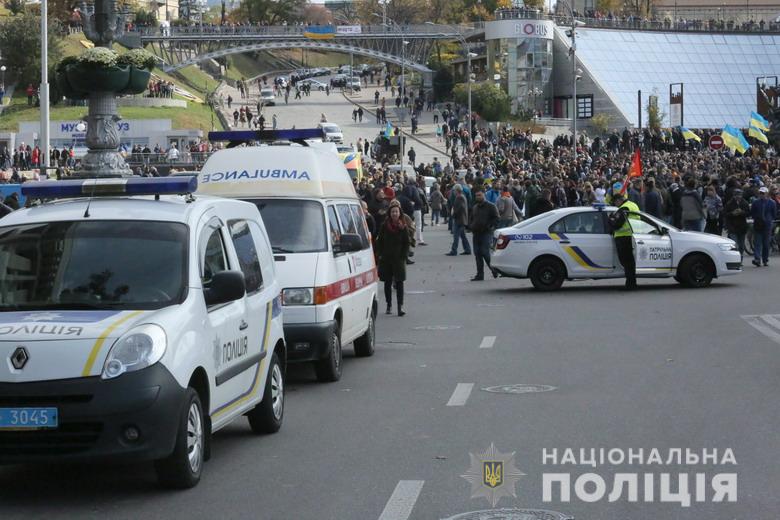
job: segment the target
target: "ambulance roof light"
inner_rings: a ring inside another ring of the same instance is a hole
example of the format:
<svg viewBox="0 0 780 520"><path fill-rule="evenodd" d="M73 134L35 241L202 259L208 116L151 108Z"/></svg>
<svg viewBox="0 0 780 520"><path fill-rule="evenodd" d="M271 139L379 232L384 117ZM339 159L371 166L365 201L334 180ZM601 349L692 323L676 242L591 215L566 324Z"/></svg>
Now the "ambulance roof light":
<svg viewBox="0 0 780 520"><path fill-rule="evenodd" d="M209 132L208 137L210 141L226 141L230 143L227 147L234 147L240 144L252 142L261 142L288 141L306 145L306 139L322 139L325 137L323 129L319 128L311 128L307 129L290 129L268 130L253 130L221 131Z"/></svg>
<svg viewBox="0 0 780 520"><path fill-rule="evenodd" d="M197 189L197 176L178 176L176 177L146 178L114 178L32 182L24 183L21 187L22 194L26 197L36 199L57 199L83 197L142 195L182 195L194 193Z"/></svg>

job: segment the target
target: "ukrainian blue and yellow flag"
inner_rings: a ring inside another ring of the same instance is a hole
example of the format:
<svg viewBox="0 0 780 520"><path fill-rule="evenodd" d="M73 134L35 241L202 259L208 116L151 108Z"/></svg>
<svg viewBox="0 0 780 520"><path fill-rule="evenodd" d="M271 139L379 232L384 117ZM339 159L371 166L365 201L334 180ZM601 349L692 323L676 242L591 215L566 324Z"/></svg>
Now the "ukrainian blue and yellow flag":
<svg viewBox="0 0 780 520"><path fill-rule="evenodd" d="M312 25L307 27L303 34L306 38L313 39L333 39L335 36L335 28L331 25L326 25L320 26L316 25Z"/></svg>
<svg viewBox="0 0 780 520"><path fill-rule="evenodd" d="M729 125L725 125L722 131L721 136L726 146L741 153L746 153L744 152L751 147L741 131Z"/></svg>
<svg viewBox="0 0 780 520"><path fill-rule="evenodd" d="M763 132L769 131L769 121L759 114L755 112L751 112L751 116L749 124L750 127L754 127Z"/></svg>
<svg viewBox="0 0 780 520"><path fill-rule="evenodd" d="M393 129L392 125L388 122L387 122L385 130L384 135L386 138L390 138L393 134Z"/></svg>
<svg viewBox="0 0 780 520"><path fill-rule="evenodd" d="M760 129L756 127L751 124L748 131L749 136L755 138L763 143L768 144L768 138Z"/></svg>
<svg viewBox="0 0 780 520"><path fill-rule="evenodd" d="M701 138L692 131L685 127L680 127L683 137L687 140L694 140L697 142L701 142Z"/></svg>

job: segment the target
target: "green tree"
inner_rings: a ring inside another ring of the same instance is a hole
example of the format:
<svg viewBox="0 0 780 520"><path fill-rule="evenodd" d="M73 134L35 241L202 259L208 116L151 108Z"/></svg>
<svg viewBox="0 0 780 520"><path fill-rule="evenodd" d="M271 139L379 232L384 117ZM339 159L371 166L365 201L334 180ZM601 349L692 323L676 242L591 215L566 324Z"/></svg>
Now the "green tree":
<svg viewBox="0 0 780 520"><path fill-rule="evenodd" d="M297 21L301 20L303 11L307 0L242 0L238 8L231 12L231 18L235 21L247 21L253 23L262 22L266 22L272 25L277 25L284 21L289 22Z"/></svg>
<svg viewBox="0 0 780 520"><path fill-rule="evenodd" d="M5 8L9 10L11 14L16 15L20 13L24 10L26 4L25 0L6 0L4 3Z"/></svg>
<svg viewBox="0 0 780 520"><path fill-rule="evenodd" d="M608 114L604 112L594 115L591 119L591 123L594 129L597 131L598 135L603 135L607 133L612 117Z"/></svg>
<svg viewBox="0 0 780 520"><path fill-rule="evenodd" d="M438 101L449 99L452 94L454 83L452 74L448 67L445 66L436 71L433 80L433 84L434 98Z"/></svg>
<svg viewBox="0 0 780 520"><path fill-rule="evenodd" d="M657 93L654 89L654 95L649 97L646 108L648 116L648 127L652 130L657 131L661 129L663 125L663 121L667 115L659 106L657 100L658 98Z"/></svg>
<svg viewBox="0 0 780 520"><path fill-rule="evenodd" d="M511 101L507 93L503 91L500 87L490 82L472 84L472 111L476 113L485 120L492 122L500 122L506 120L510 113L511 107ZM467 84L457 84L453 90L456 102L464 105L468 102Z"/></svg>
<svg viewBox="0 0 780 520"><path fill-rule="evenodd" d="M11 74L19 84L24 85L31 83L35 85L39 84L41 61L40 17L26 12L19 15L8 18L0 23L0 47L3 51L3 55L6 66ZM48 27L48 56L49 62L52 66L62 57L62 44L61 27L57 22L51 22Z"/></svg>

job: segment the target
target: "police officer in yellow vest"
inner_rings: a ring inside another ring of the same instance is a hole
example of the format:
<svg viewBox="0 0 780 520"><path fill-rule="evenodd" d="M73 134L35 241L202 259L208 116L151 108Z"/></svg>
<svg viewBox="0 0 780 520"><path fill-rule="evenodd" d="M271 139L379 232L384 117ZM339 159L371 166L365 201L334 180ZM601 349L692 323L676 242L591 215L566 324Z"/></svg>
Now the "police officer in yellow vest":
<svg viewBox="0 0 780 520"><path fill-rule="evenodd" d="M625 195L621 193L622 184L616 183L613 187L612 204L620 208L625 208L629 213L625 221L621 227L613 231L613 235L619 260L624 269L626 280L626 290L633 290L637 288L636 277L636 263L633 250L633 231L630 224L629 219L639 219L638 214L640 210L638 206L632 201L626 200Z"/></svg>

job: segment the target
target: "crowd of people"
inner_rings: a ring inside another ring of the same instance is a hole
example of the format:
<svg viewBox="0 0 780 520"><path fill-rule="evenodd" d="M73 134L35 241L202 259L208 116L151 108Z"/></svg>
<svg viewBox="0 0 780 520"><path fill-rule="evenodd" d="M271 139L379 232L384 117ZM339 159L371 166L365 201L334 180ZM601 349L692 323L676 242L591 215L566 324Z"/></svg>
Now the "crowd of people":
<svg viewBox="0 0 780 520"><path fill-rule="evenodd" d="M489 266L489 248L493 230L557 208L612 202L628 175L635 149L642 151L643 175L632 179L624 197L643 211L681 229L729 236L736 241L741 253L745 251L745 238L752 221L755 250L754 265L763 266L768 263L770 233L775 233L780 205L780 158L772 148L754 146L744 155L711 151L705 147L685 141L677 132L628 129L591 140L583 133L578 140L575 156L570 136L560 136L552 141L536 139L527 131L508 128L495 132L474 126L473 145L459 117L460 107L454 106L446 117L449 160L416 164L413 146L405 159L414 166L417 176L413 180L401 173L390 173L389 165L399 161L395 156L383 162L367 159L364 167L367 176L356 186L380 237L392 203L399 206L407 221L401 227L409 230L409 249L412 253L417 245L424 245L423 226L447 225L452 234L452 244L447 254L475 255L477 273L473 280L484 280L484 266ZM424 177L432 177L437 180L426 193ZM715 130L701 130L704 141ZM387 279L405 278L400 270ZM381 278L383 250L379 250ZM472 231L471 241L466 233Z"/></svg>

